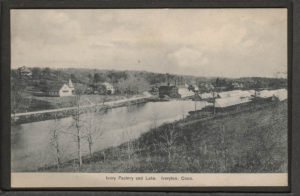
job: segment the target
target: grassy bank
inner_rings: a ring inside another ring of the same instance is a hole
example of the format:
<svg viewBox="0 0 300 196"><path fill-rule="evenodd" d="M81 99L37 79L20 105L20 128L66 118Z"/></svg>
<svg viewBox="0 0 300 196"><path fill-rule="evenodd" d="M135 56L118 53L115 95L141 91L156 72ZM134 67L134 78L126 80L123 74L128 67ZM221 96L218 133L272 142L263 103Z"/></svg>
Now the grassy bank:
<svg viewBox="0 0 300 196"><path fill-rule="evenodd" d="M58 97L49 97L35 96L27 92L21 92L20 91L21 95L18 101L13 108L12 113L16 113L31 112L43 110L56 109L71 107L77 106L76 105L76 97L74 96ZM93 104L102 104L106 102L121 100L124 100L128 98L139 97L144 96L142 95L127 96L119 95L86 95L86 94L81 96L79 104L83 106Z"/></svg>
<svg viewBox="0 0 300 196"><path fill-rule="evenodd" d="M57 109L63 109L59 111L46 111L42 113L26 115L25 115L14 117L14 115L11 119L11 123L12 125L16 125L28 123L41 121L53 119L58 119L63 118L74 115L75 112L77 108L73 106L73 108L54 108ZM80 107L80 112L81 114L101 111L107 111L108 109L127 106L130 105L142 104L148 102L153 102L158 101L158 99L154 97L150 98L144 98L133 100L126 100L123 102L116 103L108 105L104 105L99 103L95 107L95 105L90 106L88 105L84 105L85 107Z"/></svg>
<svg viewBox="0 0 300 196"><path fill-rule="evenodd" d="M220 116L207 120L198 121L193 118L189 118L155 128L144 134L138 139L123 144L117 147L113 147L97 152L93 153L92 157L88 156L83 157L83 166L79 169L75 160L70 161L61 165L59 170L54 166L39 169L42 171L65 172L81 171L79 172L193 172L197 173L222 172L287 172L287 102L284 101L258 109L227 115Z"/></svg>

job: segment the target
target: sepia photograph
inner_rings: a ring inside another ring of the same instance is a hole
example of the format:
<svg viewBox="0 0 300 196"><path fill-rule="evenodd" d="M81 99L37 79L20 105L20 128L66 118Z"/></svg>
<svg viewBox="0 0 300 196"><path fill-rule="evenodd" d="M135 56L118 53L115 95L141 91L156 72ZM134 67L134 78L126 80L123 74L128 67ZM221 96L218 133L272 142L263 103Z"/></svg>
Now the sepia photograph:
<svg viewBox="0 0 300 196"><path fill-rule="evenodd" d="M80 186L84 180L83 186L103 187L136 186L288 186L288 67L287 8L273 8L253 9L14 9L10 10L11 32L11 158L12 187L36 187L59 186Z"/></svg>

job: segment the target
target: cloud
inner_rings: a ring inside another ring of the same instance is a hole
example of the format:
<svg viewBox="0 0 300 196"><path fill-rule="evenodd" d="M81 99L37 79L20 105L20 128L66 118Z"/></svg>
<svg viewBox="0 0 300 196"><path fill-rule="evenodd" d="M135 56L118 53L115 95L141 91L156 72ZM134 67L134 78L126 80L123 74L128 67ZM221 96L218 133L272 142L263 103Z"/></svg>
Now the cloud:
<svg viewBox="0 0 300 196"><path fill-rule="evenodd" d="M31 66L70 67L87 67L103 69L134 69L158 72L170 72L180 74L188 74L206 76L240 77L245 76L271 76L276 72L287 71L287 20L286 9L148 9L136 10L124 9L103 9L83 10L12 10L11 14L12 62L12 67L17 67L23 65Z"/></svg>
<svg viewBox="0 0 300 196"><path fill-rule="evenodd" d="M183 47L173 53L169 54L168 57L168 58L179 66L179 67L188 68L199 66L207 65L208 61L208 60L203 54L203 53L197 50L185 47Z"/></svg>

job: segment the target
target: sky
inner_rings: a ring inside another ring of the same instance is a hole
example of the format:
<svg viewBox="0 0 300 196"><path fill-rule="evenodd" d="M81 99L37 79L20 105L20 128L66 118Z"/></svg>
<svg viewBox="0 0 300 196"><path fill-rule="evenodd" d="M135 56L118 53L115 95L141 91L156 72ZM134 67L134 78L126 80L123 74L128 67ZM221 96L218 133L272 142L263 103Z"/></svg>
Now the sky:
<svg viewBox="0 0 300 196"><path fill-rule="evenodd" d="M67 10L59 9L11 10L11 68L16 68L24 65L30 67L69 68L67 67L80 68L126 70L141 70L153 72L190 75L212 77L210 76L225 77L275 77L287 72L287 9L280 9L275 9L91 9Z"/></svg>

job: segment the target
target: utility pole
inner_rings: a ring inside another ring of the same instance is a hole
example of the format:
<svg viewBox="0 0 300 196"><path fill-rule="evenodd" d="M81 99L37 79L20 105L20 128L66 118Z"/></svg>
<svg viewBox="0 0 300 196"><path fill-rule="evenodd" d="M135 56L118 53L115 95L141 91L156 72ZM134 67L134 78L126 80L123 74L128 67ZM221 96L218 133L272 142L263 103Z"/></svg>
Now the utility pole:
<svg viewBox="0 0 300 196"><path fill-rule="evenodd" d="M195 113L197 109L196 100L196 95L195 93L194 99L195 99L194 101Z"/></svg>
<svg viewBox="0 0 300 196"><path fill-rule="evenodd" d="M226 130L224 124L222 126L223 140L222 142L223 144L224 161L224 172L226 172L227 166L227 153L226 138Z"/></svg>
<svg viewBox="0 0 300 196"><path fill-rule="evenodd" d="M216 101L215 95L215 91L213 91L213 114L214 116L216 111L215 110L215 101L216 103L215 99Z"/></svg>

